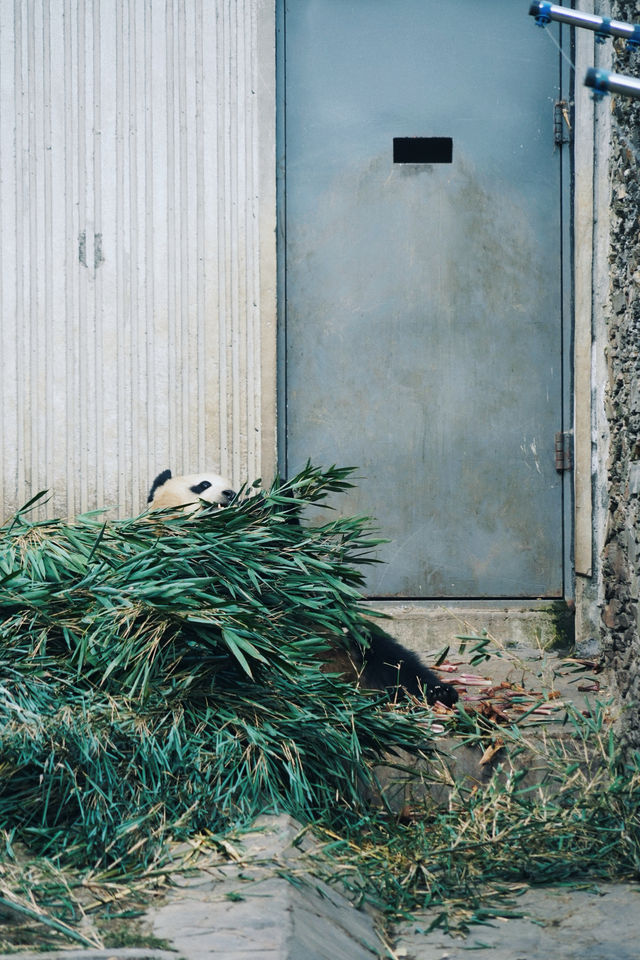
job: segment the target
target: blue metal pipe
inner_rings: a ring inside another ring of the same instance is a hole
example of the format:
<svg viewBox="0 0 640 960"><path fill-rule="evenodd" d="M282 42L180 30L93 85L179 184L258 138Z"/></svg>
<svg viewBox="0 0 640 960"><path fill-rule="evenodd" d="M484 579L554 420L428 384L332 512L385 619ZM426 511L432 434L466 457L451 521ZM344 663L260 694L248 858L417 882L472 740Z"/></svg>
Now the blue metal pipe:
<svg viewBox="0 0 640 960"><path fill-rule="evenodd" d="M577 27L589 29L596 33L596 39L604 40L608 37L621 37L634 46L640 44L640 25L631 24L564 7L541 0L535 0L530 5L529 14L535 18L537 24L543 27L553 20Z"/></svg>
<svg viewBox="0 0 640 960"><path fill-rule="evenodd" d="M617 93L635 98L640 98L640 79L619 74L612 73L604 70L591 67L587 71L584 82L586 86L593 88L596 94Z"/></svg>

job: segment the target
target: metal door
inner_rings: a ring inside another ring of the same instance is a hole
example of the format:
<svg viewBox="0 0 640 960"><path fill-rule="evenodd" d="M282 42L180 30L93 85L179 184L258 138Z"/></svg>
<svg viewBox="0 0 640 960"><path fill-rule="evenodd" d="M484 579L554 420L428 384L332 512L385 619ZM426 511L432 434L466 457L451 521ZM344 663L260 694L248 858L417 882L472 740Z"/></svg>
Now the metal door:
<svg viewBox="0 0 640 960"><path fill-rule="evenodd" d="M338 504L340 511L370 515L388 540L369 578L370 595L435 598L557 597L563 595L563 479L554 466L554 436L563 426L562 228L561 207L563 157L554 139L553 106L561 96L560 51L534 29L524 4L504 0L283 0L281 12L281 148L285 173L280 194L282 337L281 403L283 467L290 475L309 458L316 464L357 465L358 488Z"/></svg>

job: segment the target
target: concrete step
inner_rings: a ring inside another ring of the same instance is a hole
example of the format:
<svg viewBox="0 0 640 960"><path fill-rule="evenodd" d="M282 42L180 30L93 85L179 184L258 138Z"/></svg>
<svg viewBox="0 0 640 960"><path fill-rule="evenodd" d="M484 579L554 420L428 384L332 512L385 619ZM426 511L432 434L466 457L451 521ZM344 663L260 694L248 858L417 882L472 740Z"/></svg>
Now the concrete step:
<svg viewBox="0 0 640 960"><path fill-rule="evenodd" d="M611 698L596 662L574 657L567 651L548 651L528 643L500 644L489 640L483 650L493 650L481 663L473 663L472 649L484 644L485 637L467 641L462 652L453 646L439 670L443 679L456 685L460 695L459 707L470 717L478 720L482 735L476 736L460 720L457 709L439 709L431 741L436 750L423 761L403 752L389 758L390 762L375 769L381 788L371 796L371 802L388 806L394 813L412 807L429 797L440 802L448 802L453 785L467 789L487 783L498 768L503 779L517 772L521 788L537 784L576 761L586 766L598 762L596 751L587 756L570 717L574 713L592 716ZM610 704L606 713L608 725L614 722L614 710ZM464 647L465 641L455 641Z"/></svg>
<svg viewBox="0 0 640 960"><path fill-rule="evenodd" d="M288 815L262 817L234 845L234 858L194 877L176 877L177 886L166 903L150 910L148 922L154 937L170 940L175 950L187 960L207 960L216 957L232 960L376 960L384 950L375 915L355 908L338 887L330 886L310 873L301 863L301 850L294 843L302 827Z"/></svg>

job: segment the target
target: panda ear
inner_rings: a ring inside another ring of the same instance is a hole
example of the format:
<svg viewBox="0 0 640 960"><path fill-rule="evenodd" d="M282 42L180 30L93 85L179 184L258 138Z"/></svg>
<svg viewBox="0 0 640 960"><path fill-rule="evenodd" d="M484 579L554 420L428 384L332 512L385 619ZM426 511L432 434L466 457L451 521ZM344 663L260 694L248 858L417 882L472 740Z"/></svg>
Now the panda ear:
<svg viewBox="0 0 640 960"><path fill-rule="evenodd" d="M167 469L158 475L153 482L146 502L151 503L154 497L156 490L170 479L172 475L171 470Z"/></svg>

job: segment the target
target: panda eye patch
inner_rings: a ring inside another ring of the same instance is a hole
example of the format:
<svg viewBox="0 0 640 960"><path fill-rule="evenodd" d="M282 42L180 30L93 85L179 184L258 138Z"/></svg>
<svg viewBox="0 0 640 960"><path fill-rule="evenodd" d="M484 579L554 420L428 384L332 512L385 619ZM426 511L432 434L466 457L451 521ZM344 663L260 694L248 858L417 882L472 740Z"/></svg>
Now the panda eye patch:
<svg viewBox="0 0 640 960"><path fill-rule="evenodd" d="M207 480L204 480L199 483L190 487L190 490L195 494L199 494L203 492L207 489L211 487L211 483Z"/></svg>

